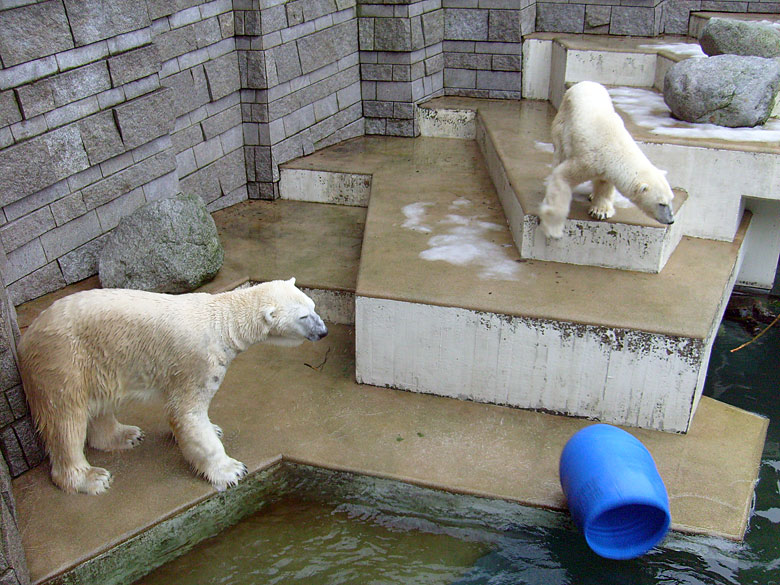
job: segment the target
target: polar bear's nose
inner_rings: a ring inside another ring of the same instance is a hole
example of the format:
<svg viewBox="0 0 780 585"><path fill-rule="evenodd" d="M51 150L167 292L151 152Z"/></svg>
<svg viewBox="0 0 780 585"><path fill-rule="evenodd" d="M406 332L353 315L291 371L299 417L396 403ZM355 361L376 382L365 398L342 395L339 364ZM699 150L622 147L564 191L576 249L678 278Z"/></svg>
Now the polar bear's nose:
<svg viewBox="0 0 780 585"><path fill-rule="evenodd" d="M667 224L671 224L675 221L672 209L670 205L666 204L658 204L656 211L656 218L660 223Z"/></svg>
<svg viewBox="0 0 780 585"><path fill-rule="evenodd" d="M323 338L328 334L328 330L326 326L322 320L318 315L314 314L312 316L312 326L310 330L308 335L306 336L308 340L313 341L317 341Z"/></svg>

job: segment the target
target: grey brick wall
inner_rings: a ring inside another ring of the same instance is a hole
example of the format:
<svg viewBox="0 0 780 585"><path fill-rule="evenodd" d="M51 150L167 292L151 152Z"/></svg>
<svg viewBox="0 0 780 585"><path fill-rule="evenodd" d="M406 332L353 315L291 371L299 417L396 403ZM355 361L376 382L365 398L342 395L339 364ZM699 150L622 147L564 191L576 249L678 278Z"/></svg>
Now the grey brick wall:
<svg viewBox="0 0 780 585"><path fill-rule="evenodd" d="M359 6L359 19L360 63L364 114L366 121L366 133L399 136L415 136L419 134L414 114L414 104L444 93L444 59L443 54L444 32L444 13L440 0L426 0L401 2L377 0L363 0Z"/></svg>
<svg viewBox="0 0 780 585"><path fill-rule="evenodd" d="M234 0L235 31L241 81L241 111L244 124L244 148L249 198L275 198L279 176L278 165L337 142L363 134L363 125L355 0L299 0L283 1Z"/></svg>

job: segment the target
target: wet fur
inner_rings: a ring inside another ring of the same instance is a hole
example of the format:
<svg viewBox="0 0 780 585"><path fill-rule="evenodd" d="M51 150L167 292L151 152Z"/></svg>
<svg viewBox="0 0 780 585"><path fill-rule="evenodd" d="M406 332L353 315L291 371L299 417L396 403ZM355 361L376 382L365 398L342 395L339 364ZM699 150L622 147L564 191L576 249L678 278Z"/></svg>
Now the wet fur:
<svg viewBox="0 0 780 585"><path fill-rule="evenodd" d="M209 421L208 408L231 362L241 351L258 342L298 345L306 339L314 341L328 334L324 323L314 311L314 303L290 281L272 281L248 288L214 295L202 293L172 295L120 289L98 289L73 294L54 303L31 324L19 343L20 370L31 411L50 458L52 481L66 492L100 493L109 488L111 476L107 470L90 466L84 454L84 443L101 450L128 449L142 442L143 434L140 428L119 423L113 414L124 401L161 396L171 428L184 455L195 470L219 489L236 483L247 471L243 464L227 456L220 440L221 430Z"/></svg>

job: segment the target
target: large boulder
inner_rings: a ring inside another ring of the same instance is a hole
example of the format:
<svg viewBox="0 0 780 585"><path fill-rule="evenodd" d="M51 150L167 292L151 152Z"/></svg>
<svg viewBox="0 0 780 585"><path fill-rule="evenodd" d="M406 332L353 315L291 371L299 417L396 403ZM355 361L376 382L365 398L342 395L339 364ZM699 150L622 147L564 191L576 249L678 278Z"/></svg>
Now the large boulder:
<svg viewBox="0 0 780 585"><path fill-rule="evenodd" d="M677 63L667 71L664 81L664 99L675 117L689 122L710 123L730 127L752 127L764 123L770 115L780 83L780 64L777 60L750 56L720 55L714 57L686 59Z"/></svg>
<svg viewBox="0 0 780 585"><path fill-rule="evenodd" d="M108 237L99 257L99 276L102 286L108 288L128 288L170 293L178 293L191 291L213 278L223 264L224 251L213 219L198 195L178 195L171 198L155 201L144 206L124 218Z"/></svg>
<svg viewBox="0 0 780 585"><path fill-rule="evenodd" d="M708 55L732 54L746 56L756 56L770 58L780 56L780 30L766 23L745 21L717 18L711 18L703 29L700 42L703 51Z"/></svg>

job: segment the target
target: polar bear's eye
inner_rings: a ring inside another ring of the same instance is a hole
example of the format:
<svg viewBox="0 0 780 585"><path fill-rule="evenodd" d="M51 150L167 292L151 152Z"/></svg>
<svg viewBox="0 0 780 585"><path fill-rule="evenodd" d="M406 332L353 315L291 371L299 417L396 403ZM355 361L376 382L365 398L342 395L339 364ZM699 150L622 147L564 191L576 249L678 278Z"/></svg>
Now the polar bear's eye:
<svg viewBox="0 0 780 585"><path fill-rule="evenodd" d="M304 315L298 318L301 320L304 320L308 318L308 315Z"/></svg>

